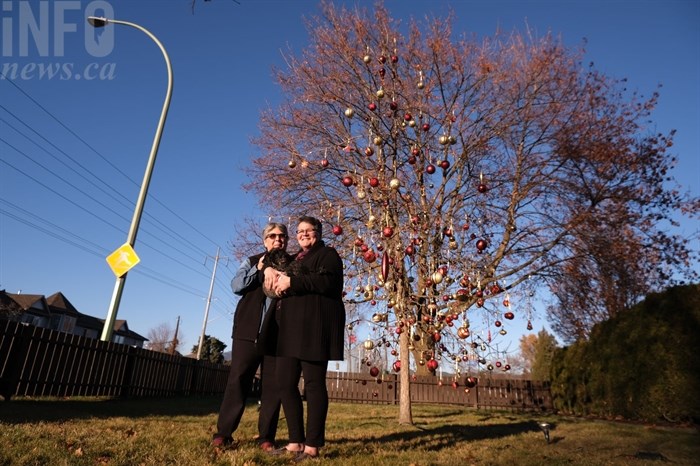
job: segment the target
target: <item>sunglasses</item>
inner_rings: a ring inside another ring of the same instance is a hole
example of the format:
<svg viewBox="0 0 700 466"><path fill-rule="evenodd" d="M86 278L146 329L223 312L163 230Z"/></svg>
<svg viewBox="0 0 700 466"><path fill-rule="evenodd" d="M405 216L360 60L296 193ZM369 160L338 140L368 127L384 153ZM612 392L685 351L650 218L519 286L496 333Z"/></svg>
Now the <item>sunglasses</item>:
<svg viewBox="0 0 700 466"><path fill-rule="evenodd" d="M271 233L266 236L266 239L271 239L275 240L278 239L283 240L287 238L287 235L282 233L279 234L275 233Z"/></svg>

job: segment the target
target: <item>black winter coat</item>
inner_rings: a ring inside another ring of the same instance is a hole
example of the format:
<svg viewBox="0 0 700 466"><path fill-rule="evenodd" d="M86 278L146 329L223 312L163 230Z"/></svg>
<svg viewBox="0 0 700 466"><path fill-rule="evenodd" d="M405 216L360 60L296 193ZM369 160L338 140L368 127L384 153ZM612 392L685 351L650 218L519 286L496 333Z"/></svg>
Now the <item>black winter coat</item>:
<svg viewBox="0 0 700 466"><path fill-rule="evenodd" d="M343 284L343 268L342 261L335 248L327 247L320 239L301 260L302 272L290 277L289 295L279 301L276 312L278 326L277 355L311 361L344 360L344 350L345 307L342 300Z"/></svg>
<svg viewBox="0 0 700 466"><path fill-rule="evenodd" d="M264 278L261 271L258 271L256 279L247 287L241 292L242 296L237 305L235 313L232 334L233 340L241 340L257 342L260 349L264 351L264 345L271 343L273 344L276 340L276 323L273 317L276 304L276 300L273 301L266 315L261 329L262 310L266 299L262 285ZM253 267L257 267L257 263L264 254L259 254L248 258Z"/></svg>

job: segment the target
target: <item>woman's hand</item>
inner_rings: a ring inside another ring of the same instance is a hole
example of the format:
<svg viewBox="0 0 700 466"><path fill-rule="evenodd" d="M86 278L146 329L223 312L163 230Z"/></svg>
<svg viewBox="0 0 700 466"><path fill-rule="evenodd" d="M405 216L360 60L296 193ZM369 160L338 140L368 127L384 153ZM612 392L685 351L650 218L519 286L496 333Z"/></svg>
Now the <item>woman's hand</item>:
<svg viewBox="0 0 700 466"><path fill-rule="evenodd" d="M275 286L279 276L281 273L273 268L268 266L264 271L264 286L266 289L275 291Z"/></svg>
<svg viewBox="0 0 700 466"><path fill-rule="evenodd" d="M278 296L283 296L291 286L291 282L290 277L280 272L278 275L273 289Z"/></svg>

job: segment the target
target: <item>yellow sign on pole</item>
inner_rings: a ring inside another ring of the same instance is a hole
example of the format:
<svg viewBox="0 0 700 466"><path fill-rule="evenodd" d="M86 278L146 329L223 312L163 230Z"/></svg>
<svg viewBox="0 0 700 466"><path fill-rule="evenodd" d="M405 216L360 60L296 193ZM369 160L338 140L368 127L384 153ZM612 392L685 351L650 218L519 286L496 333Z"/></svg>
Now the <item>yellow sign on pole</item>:
<svg viewBox="0 0 700 466"><path fill-rule="evenodd" d="M120 277L126 274L133 267L140 262L140 259L130 244L125 243L106 258L107 262L116 276Z"/></svg>

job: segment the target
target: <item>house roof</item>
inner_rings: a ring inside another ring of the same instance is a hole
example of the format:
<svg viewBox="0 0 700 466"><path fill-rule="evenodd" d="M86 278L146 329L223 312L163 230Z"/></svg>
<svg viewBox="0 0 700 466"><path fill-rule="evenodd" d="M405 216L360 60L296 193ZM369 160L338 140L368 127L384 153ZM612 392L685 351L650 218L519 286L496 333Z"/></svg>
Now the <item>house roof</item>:
<svg viewBox="0 0 700 466"><path fill-rule="evenodd" d="M60 291L46 298L47 303L51 312L55 312L77 318L79 314L77 310L70 302Z"/></svg>
<svg viewBox="0 0 700 466"><path fill-rule="evenodd" d="M46 316L50 315L49 307L44 296L43 295L21 294L22 293L17 294L4 292L9 298L19 305L22 311L28 311L30 308L34 314Z"/></svg>

